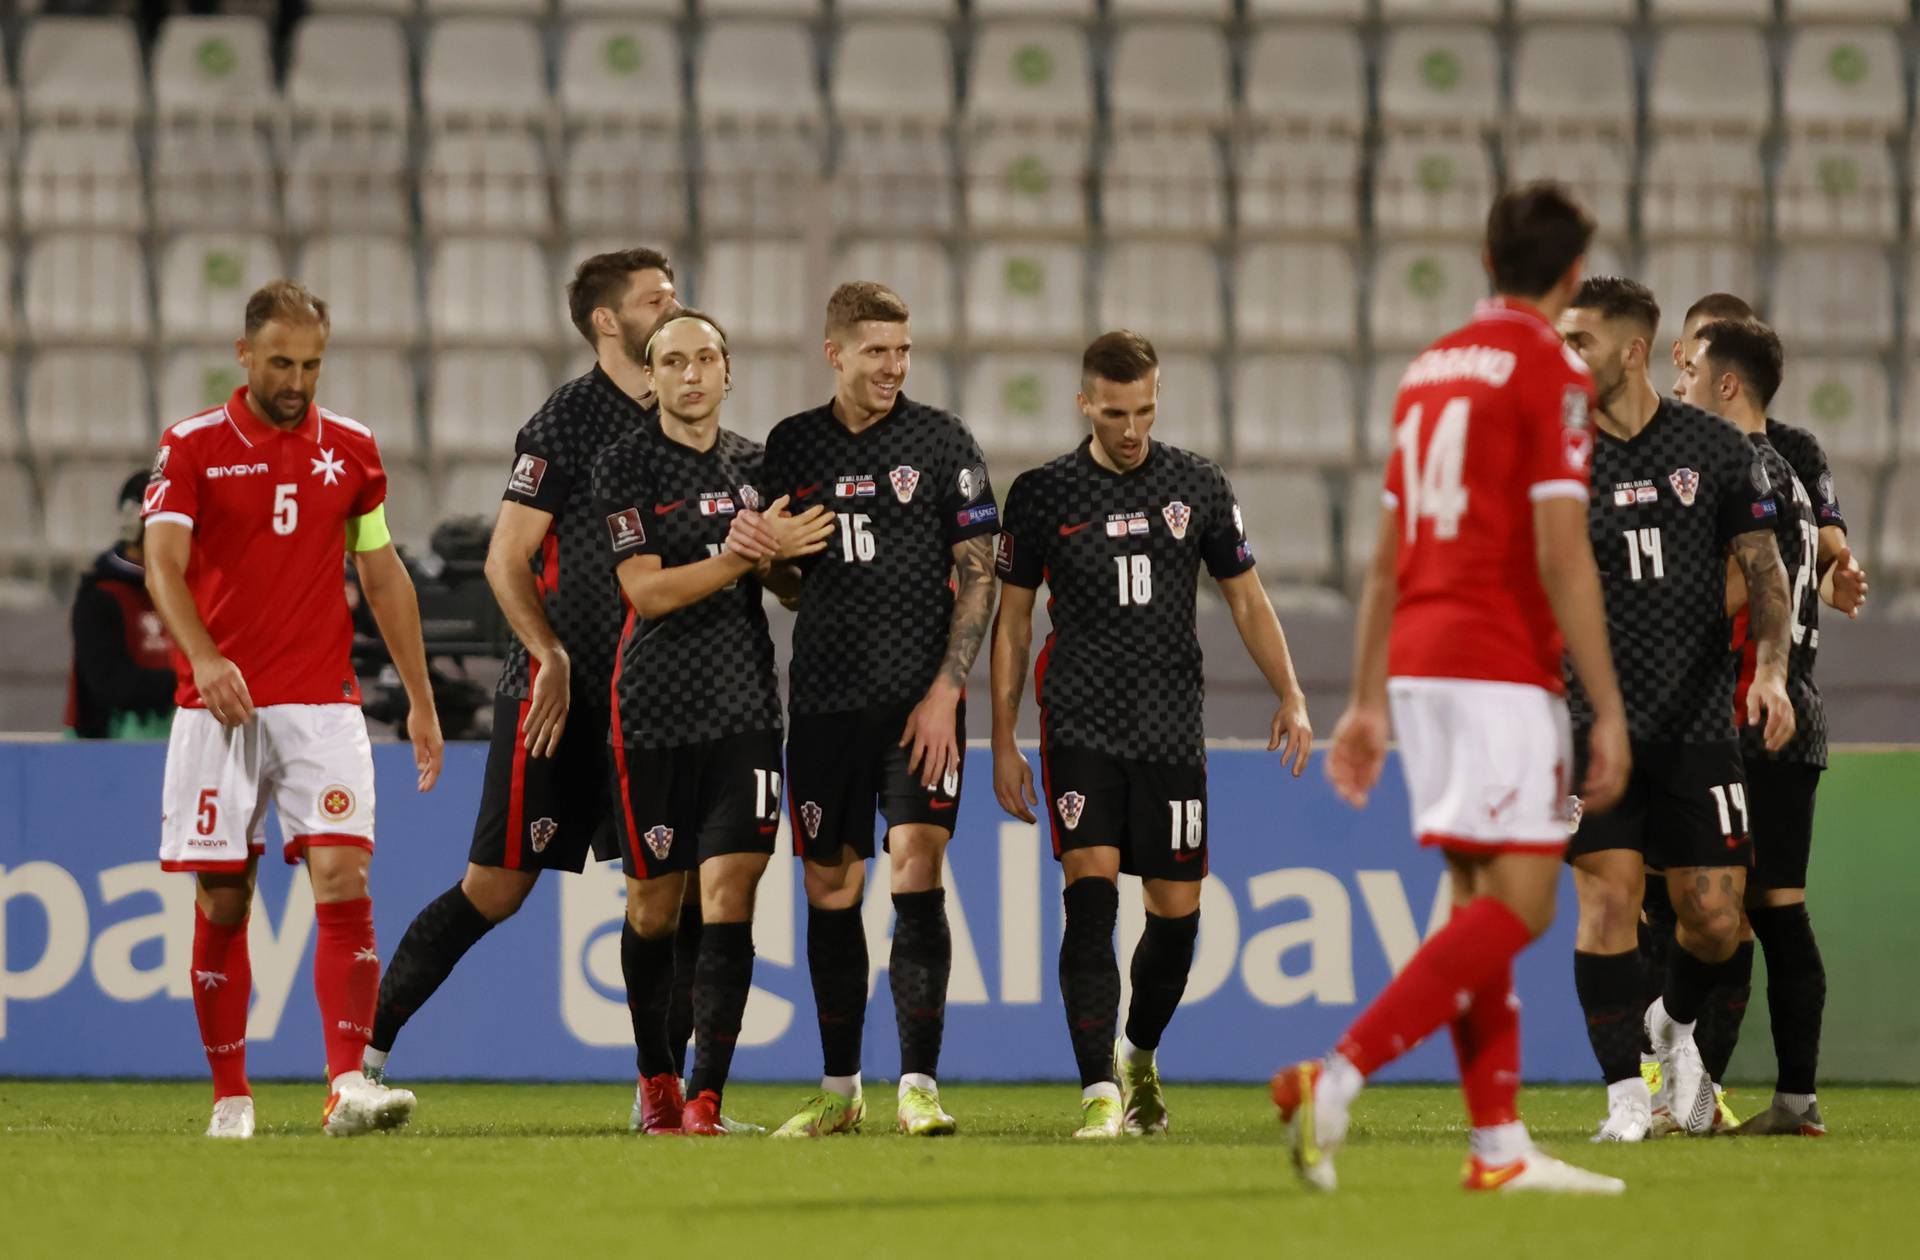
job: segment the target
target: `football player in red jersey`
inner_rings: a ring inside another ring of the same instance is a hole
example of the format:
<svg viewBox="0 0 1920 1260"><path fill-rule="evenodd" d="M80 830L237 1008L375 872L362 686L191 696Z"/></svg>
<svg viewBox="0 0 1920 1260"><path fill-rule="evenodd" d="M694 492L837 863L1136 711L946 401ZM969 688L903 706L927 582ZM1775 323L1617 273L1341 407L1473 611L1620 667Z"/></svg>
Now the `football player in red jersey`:
<svg viewBox="0 0 1920 1260"><path fill-rule="evenodd" d="M406 1121L414 1095L370 1082L361 1071L380 976L368 887L375 801L372 757L350 655L352 630L341 570L342 551L352 555L363 590L405 685L419 790L430 790L441 771L442 740L428 677L416 597L385 525L386 476L370 429L313 403L329 328L326 303L291 281L275 281L250 297L237 355L248 381L222 406L180 422L163 434L144 505L148 589L176 644L177 714L171 730L163 791L161 865L197 876L192 993L216 1092L209 1137L250 1138L255 1116L243 1058L251 978L246 929L270 801L278 808L287 862L308 864L318 925L314 975L331 1087L322 1120L327 1134L344 1137Z"/></svg>
<svg viewBox="0 0 1920 1260"><path fill-rule="evenodd" d="M1472 1130L1466 1189L1619 1193L1623 1182L1572 1167L1535 1149L1517 1114L1519 1035L1512 960L1551 923L1568 831L1564 805L1573 749L1561 670L1565 650L1597 710L1583 792L1591 809L1604 810L1620 796L1629 762L1625 713L1610 655L1587 514L1593 385L1584 365L1563 348L1553 323L1577 287L1594 224L1585 210L1555 184L1534 184L1503 194L1489 214L1484 258L1497 295L1463 328L1441 339L1408 366L1395 407L1396 456L1388 470L1379 540L1361 601L1355 678L1327 765L1334 786L1351 804L1362 805L1384 766L1391 708L1420 843L1441 849L1452 875L1454 912L1324 1058L1284 1068L1272 1081L1273 1096L1291 1130L1295 1168L1316 1189L1335 1188L1333 1157L1345 1138L1351 1105L1367 1077L1446 1024L1454 1037Z"/></svg>

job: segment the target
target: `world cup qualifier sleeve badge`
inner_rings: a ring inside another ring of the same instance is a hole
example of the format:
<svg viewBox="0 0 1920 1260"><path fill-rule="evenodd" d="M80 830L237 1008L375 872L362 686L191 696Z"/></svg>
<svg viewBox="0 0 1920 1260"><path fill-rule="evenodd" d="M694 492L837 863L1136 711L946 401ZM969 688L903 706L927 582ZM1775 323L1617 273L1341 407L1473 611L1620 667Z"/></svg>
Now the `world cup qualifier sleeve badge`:
<svg viewBox="0 0 1920 1260"><path fill-rule="evenodd" d="M890 470L889 479L897 499L903 505L911 502L920 479L920 472L910 466L903 465Z"/></svg>
<svg viewBox="0 0 1920 1260"><path fill-rule="evenodd" d="M1177 540L1183 540L1187 532L1192 516L1191 508L1183 502L1175 500L1165 505L1161 511L1173 537Z"/></svg>

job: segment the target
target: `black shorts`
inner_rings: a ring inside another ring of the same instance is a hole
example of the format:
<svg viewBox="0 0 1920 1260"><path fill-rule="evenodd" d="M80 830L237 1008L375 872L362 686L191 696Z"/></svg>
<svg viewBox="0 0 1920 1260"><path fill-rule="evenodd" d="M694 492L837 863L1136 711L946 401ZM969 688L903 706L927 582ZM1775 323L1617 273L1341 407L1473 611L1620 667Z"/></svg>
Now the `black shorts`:
<svg viewBox="0 0 1920 1260"><path fill-rule="evenodd" d="M1748 760L1747 799L1751 811L1754 848L1754 886L1772 889L1805 889L1813 832L1816 796L1823 767L1801 763L1777 761L1755 757Z"/></svg>
<svg viewBox="0 0 1920 1260"><path fill-rule="evenodd" d="M496 695L493 729L469 859L475 865L530 871L549 870L582 871L590 853L596 861L610 861L619 854L608 803L609 763L606 744L610 711L573 706L553 757L533 757L524 747L524 724L528 702Z"/></svg>
<svg viewBox="0 0 1920 1260"><path fill-rule="evenodd" d="M742 734L703 743L669 748L615 748L619 848L627 876L642 879L695 869L706 859L731 853L773 853L780 812L781 774L779 731L773 730Z"/></svg>
<svg viewBox="0 0 1920 1260"><path fill-rule="evenodd" d="M1121 759L1085 749L1053 746L1042 750L1042 775L1056 859L1068 850L1105 846L1119 849L1121 872L1147 879L1198 881L1207 874L1206 767Z"/></svg>
<svg viewBox="0 0 1920 1260"><path fill-rule="evenodd" d="M953 832L963 786L965 739L965 703L956 707L956 735L963 763L929 790L907 769L912 750L899 745L913 703L849 712L792 716L788 740L789 806L796 855L822 863L839 864L843 846L852 848L862 860L875 856L874 814L880 813L889 828L920 823Z"/></svg>
<svg viewBox="0 0 1920 1260"><path fill-rule="evenodd" d="M1648 867L1663 870L1698 867L1750 867L1753 859L1752 814L1737 742L1692 744L1635 741L1632 747L1633 769L1624 795L1609 813L1585 815L1568 848L1568 859L1613 848L1639 851ZM1576 739L1576 748L1585 748L1584 739ZM1577 767L1577 776L1584 776L1584 767Z"/></svg>

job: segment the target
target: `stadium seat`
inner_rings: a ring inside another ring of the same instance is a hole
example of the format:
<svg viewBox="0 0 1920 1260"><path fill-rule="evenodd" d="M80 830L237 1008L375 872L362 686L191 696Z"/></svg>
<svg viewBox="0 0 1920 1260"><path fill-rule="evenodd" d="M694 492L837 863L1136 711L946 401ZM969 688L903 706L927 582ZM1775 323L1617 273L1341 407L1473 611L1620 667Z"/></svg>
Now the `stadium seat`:
<svg viewBox="0 0 1920 1260"><path fill-rule="evenodd" d="M1138 22L1121 26L1115 43L1109 85L1110 105L1116 122L1124 126L1185 127L1223 125L1229 118L1229 57L1224 35L1218 23L1186 22Z"/></svg>
<svg viewBox="0 0 1920 1260"><path fill-rule="evenodd" d="M1338 244L1256 244L1243 250L1236 269L1234 287L1236 340L1241 351L1266 348L1349 350L1355 341L1358 282L1350 252Z"/></svg>
<svg viewBox="0 0 1920 1260"><path fill-rule="evenodd" d="M1160 394L1152 435L1155 439L1224 463L1227 452L1219 373L1216 363L1208 355L1193 353L1161 353ZM1160 349L1160 338L1150 337Z"/></svg>
<svg viewBox="0 0 1920 1260"><path fill-rule="evenodd" d="M540 247L533 241L495 238L453 238L438 243L428 280L427 315L430 334L437 343L479 342L512 346L548 341L556 334L557 298Z"/></svg>
<svg viewBox="0 0 1920 1260"><path fill-rule="evenodd" d="M1086 265L1083 251L1075 245L1032 242L1001 242L978 246L970 263L966 288L968 338L976 347L987 342L1017 349L1042 344L1063 350L1083 350L1086 327Z"/></svg>
<svg viewBox="0 0 1920 1260"><path fill-rule="evenodd" d="M32 232L67 227L109 231L138 231L145 227L147 219L134 134L130 128L81 124L43 124L28 131L20 168L20 205L22 225Z"/></svg>
<svg viewBox="0 0 1920 1260"><path fill-rule="evenodd" d="M774 240L730 240L712 243L706 251L705 264L699 271L698 301L723 321L733 345L770 344L783 349L797 349L802 337L818 332L823 307L809 288L805 246L799 243Z"/></svg>
<svg viewBox="0 0 1920 1260"><path fill-rule="evenodd" d="M286 100L296 120L345 116L383 120L397 126L408 117L411 96L404 31L396 20L379 17L318 16L301 23L295 30L287 75Z"/></svg>
<svg viewBox="0 0 1920 1260"><path fill-rule="evenodd" d="M733 368L733 388L728 396L724 418L725 427L762 442L781 419L824 403L834 392L830 372L817 354L764 350L736 357ZM935 373L927 370L932 363L916 363L906 385L908 395L918 400L935 401L921 390L934 384Z"/></svg>
<svg viewBox="0 0 1920 1260"><path fill-rule="evenodd" d="M1513 117L1522 127L1604 129L1618 133L1630 133L1634 125L1636 108L1632 53L1625 32L1617 27L1582 25L1555 25L1525 30L1519 41L1514 68Z"/></svg>
<svg viewBox="0 0 1920 1260"><path fill-rule="evenodd" d="M429 432L432 446L437 455L485 454L496 460L495 500L505 482L505 452L511 451L517 432L550 395L553 386L539 357L530 351L492 351L462 350L440 352L433 360L429 405Z"/></svg>
<svg viewBox="0 0 1920 1260"><path fill-rule="evenodd" d="M1648 98L1649 118L1656 129L1735 128L1757 136L1770 125L1772 112L1771 73L1761 31L1750 27L1679 26L1660 32L1653 59Z"/></svg>
<svg viewBox="0 0 1920 1260"><path fill-rule="evenodd" d="M946 125L954 115L953 46L944 25L932 22L852 22L845 25L834 57L831 96L842 123L932 126Z"/></svg>
<svg viewBox="0 0 1920 1260"><path fill-rule="evenodd" d="M842 251L830 279L830 287L852 280L875 280L892 287L909 306L915 347L933 349L955 340L959 329L953 263L945 251L937 245L923 241L862 239Z"/></svg>
<svg viewBox="0 0 1920 1260"><path fill-rule="evenodd" d="M1148 131L1140 134L1118 136L1101 167L1102 215L1108 231L1120 234L1170 234L1211 237L1223 232L1226 225L1224 174L1219 150L1212 136L1191 133L1184 135Z"/></svg>
<svg viewBox="0 0 1920 1260"><path fill-rule="evenodd" d="M29 447L43 468L58 465L63 458L75 456L133 461L151 460L157 434L146 374L137 355L130 350L50 350L33 356L27 375L25 419ZM122 480L132 469L123 469Z"/></svg>
<svg viewBox="0 0 1920 1260"><path fill-rule="evenodd" d="M1385 475L1384 468L1368 467L1355 470L1347 479L1347 490L1343 505L1342 533L1345 573L1349 587L1355 587L1364 576L1376 546L1382 518Z"/></svg>
<svg viewBox="0 0 1920 1260"><path fill-rule="evenodd" d="M815 19L821 15L822 0L702 0L699 6L708 16L721 17L744 15L761 16L771 14L802 20Z"/></svg>
<svg viewBox="0 0 1920 1260"><path fill-rule="evenodd" d="M1330 577L1333 562L1330 502L1325 483L1318 473L1292 472L1251 472L1235 475L1233 483L1256 564L1264 581L1320 582Z"/></svg>
<svg viewBox="0 0 1920 1260"><path fill-rule="evenodd" d="M329 16L355 16L374 15L404 17L412 17L417 7L417 0L306 0L306 8L310 13ZM623 3L627 0L615 0Z"/></svg>
<svg viewBox="0 0 1920 1260"><path fill-rule="evenodd" d="M1129 242L1110 247L1099 269L1099 323L1102 328L1132 328L1146 335L1162 352L1182 350L1206 351L1215 348L1223 334L1222 303L1219 271L1212 251L1199 245Z"/></svg>
<svg viewBox="0 0 1920 1260"><path fill-rule="evenodd" d="M1375 255L1372 274L1370 323L1375 347L1418 348L1469 319L1475 302L1487 295L1488 286L1477 247L1403 243L1384 246Z"/></svg>
<svg viewBox="0 0 1920 1260"><path fill-rule="evenodd" d="M1356 236L1362 228L1359 195L1363 154L1358 137L1338 134L1307 135L1277 134L1253 140L1242 149L1238 165L1238 221L1243 236L1277 235Z"/></svg>
<svg viewBox="0 0 1920 1260"><path fill-rule="evenodd" d="M1589 21L1611 21L1623 24L1633 21L1638 13L1638 0L1515 0L1515 16L1524 21L1574 20Z"/></svg>
<svg viewBox="0 0 1920 1260"><path fill-rule="evenodd" d="M1785 376L1770 410L1784 420L1810 428L1819 438L1830 460L1876 466L1889 456L1895 433L1887 373L1877 360L1849 355L1796 354L1789 340Z"/></svg>
<svg viewBox="0 0 1920 1260"><path fill-rule="evenodd" d="M1826 21L1875 21L1898 25L1909 17L1910 0L1785 0L1786 17L1795 24L1814 23Z"/></svg>
<svg viewBox="0 0 1920 1260"><path fill-rule="evenodd" d="M1260 29L1252 41L1245 84L1244 109L1246 121L1254 127L1273 122L1309 122L1329 128L1357 133L1365 124L1367 109L1363 53L1357 34L1347 26L1289 26Z"/></svg>
<svg viewBox="0 0 1920 1260"><path fill-rule="evenodd" d="M1757 240L1764 232L1766 211L1763 175L1758 144L1752 137L1736 136L1717 138L1672 135L1656 141L1647 159L1642 188L1641 230L1649 240L1684 238Z"/></svg>
<svg viewBox="0 0 1920 1260"><path fill-rule="evenodd" d="M377 433L387 477L387 496L382 505L392 539L397 546L417 554L427 549L434 530L442 515L436 511L433 480L424 464L416 458L396 452L388 453L385 433ZM491 511L483 510L477 514L490 523L498 513L497 503Z"/></svg>
<svg viewBox="0 0 1920 1260"><path fill-rule="evenodd" d="M300 136L293 143L287 174L285 198L287 227L297 232L328 231L371 231L395 233L410 231L413 225L409 191L414 177L405 134L400 130L340 131L317 129Z"/></svg>
<svg viewBox="0 0 1920 1260"><path fill-rule="evenodd" d="M419 171L422 223L429 233L458 232L514 232L540 236L549 230L552 222L546 166L539 137L522 131L474 132L464 130L430 136Z"/></svg>
<svg viewBox="0 0 1920 1260"><path fill-rule="evenodd" d="M768 130L732 130L702 135L699 193L702 227L710 233L750 235L798 235L820 216L816 207L826 203L816 194L823 156L822 136L819 132Z"/></svg>
<svg viewBox="0 0 1920 1260"><path fill-rule="evenodd" d="M406 239L377 236L328 235L310 243L300 261L300 280L329 303L334 344L370 343L388 347L409 345L418 335L420 329L416 266L411 246ZM329 358L327 366L329 377L334 362Z"/></svg>
<svg viewBox="0 0 1920 1260"><path fill-rule="evenodd" d="M1366 406L1363 418L1361 437L1367 460L1377 462L1386 460L1394 452L1393 424L1399 384L1412 360L1411 351L1385 355L1376 355L1368 373Z"/></svg>
<svg viewBox="0 0 1920 1260"><path fill-rule="evenodd" d="M764 21L724 21L711 25L699 56L696 86L703 128L712 129L721 119L757 123L780 121L795 125L819 125L822 109L812 38L807 28L798 22Z"/></svg>
<svg viewBox="0 0 1920 1260"><path fill-rule="evenodd" d="M1844 351L1865 353L1891 346L1893 339L1894 275L1883 250L1877 247L1807 245L1784 248L1780 254L1769 305L1774 324L1789 347L1818 345Z"/></svg>
<svg viewBox="0 0 1920 1260"><path fill-rule="evenodd" d="M280 107L265 21L252 16L171 16L162 26L152 52L152 83L156 120L162 125L184 122L216 123L266 122L278 116Z"/></svg>
<svg viewBox="0 0 1920 1260"><path fill-rule="evenodd" d="M447 465L433 485L434 508L439 519L475 516L491 521L497 517L511 464L498 450L486 456L470 456Z"/></svg>
<svg viewBox="0 0 1920 1260"><path fill-rule="evenodd" d="M1075 401L1081 385L1077 362L1064 354L1038 355L1013 352L976 356L964 388L964 413L970 429L983 448L998 480L1009 486L1012 480L997 471L1008 463L1049 459L1069 449L1085 429Z"/></svg>
<svg viewBox="0 0 1920 1260"><path fill-rule="evenodd" d="M821 170L824 117L810 32L799 23L728 21L713 24L703 45L697 75L697 94L701 104L701 202L704 227L722 232L761 233L798 232L816 213L810 191Z"/></svg>
<svg viewBox="0 0 1920 1260"><path fill-rule="evenodd" d="M254 128L203 129L196 127L160 129L155 133L152 188L154 221L162 231L216 227L240 230L278 231L282 222L272 156L266 136Z"/></svg>
<svg viewBox="0 0 1920 1260"><path fill-rule="evenodd" d="M639 223L650 237L673 239L684 235L689 221L685 152L678 131L617 129L580 131L569 141L567 169L558 184L562 216L573 231L607 231L630 230Z"/></svg>
<svg viewBox="0 0 1920 1260"><path fill-rule="evenodd" d="M679 43L672 27L667 21L607 18L575 22L567 27L561 57L557 96L567 123L603 122L664 129L678 125L685 103Z"/></svg>
<svg viewBox="0 0 1920 1260"><path fill-rule="evenodd" d="M1348 463L1354 452L1354 420L1358 410L1351 367L1343 357L1326 354L1241 355L1235 362L1233 445L1236 464Z"/></svg>
<svg viewBox="0 0 1920 1260"><path fill-rule="evenodd" d="M832 182L832 222L841 232L897 234L943 233L951 228L956 220L955 177L951 148L945 136L912 128L896 128L877 121L861 129L843 131L838 167Z"/></svg>
<svg viewBox="0 0 1920 1260"><path fill-rule="evenodd" d="M1886 141L1797 136L1790 138L1775 177L1773 201L1777 234L1784 239L1830 240L1836 238L1893 239L1898 233L1897 180Z"/></svg>
<svg viewBox="0 0 1920 1260"><path fill-rule="evenodd" d="M402 351L374 348L330 348L322 373L318 401L333 412L353 418L372 430L383 456L412 457L420 452L417 396L413 368Z"/></svg>
<svg viewBox="0 0 1920 1260"><path fill-rule="evenodd" d="M1375 228L1384 236L1442 237L1478 240L1484 233L1488 205L1494 190L1493 167L1480 137L1399 136L1386 141L1376 162L1373 203Z"/></svg>
<svg viewBox="0 0 1920 1260"><path fill-rule="evenodd" d="M1091 22L1096 15L1099 0L973 0L972 9L976 16L984 18L1031 15L1072 19Z"/></svg>
<svg viewBox="0 0 1920 1260"><path fill-rule="evenodd" d="M149 450L144 460L63 464L53 470L44 485L46 551L55 562L74 564L86 562L113 541L119 491L130 474L152 458Z"/></svg>
<svg viewBox="0 0 1920 1260"><path fill-rule="evenodd" d="M233 345L208 345L180 348L167 355L162 366L158 390L158 411L161 427L225 404L239 387L246 383L246 374L236 360ZM324 362L321 393L329 396L339 353L330 347Z"/></svg>
<svg viewBox="0 0 1920 1260"><path fill-rule="evenodd" d="M1752 247L1744 244L1697 241L1679 244L1657 244L1647 247L1639 278L1652 290L1662 309L1662 325L1651 353L1657 362L1661 351L1678 339L1686 307L1700 296L1713 291L1752 295L1758 292L1757 275Z"/></svg>
<svg viewBox="0 0 1920 1260"><path fill-rule="evenodd" d="M19 464L0 460L0 559L14 563L26 562L41 563L46 559L41 518L28 469Z"/></svg>
<svg viewBox="0 0 1920 1260"><path fill-rule="evenodd" d="M1580 197L1596 219L1601 238L1624 239L1631 230L1632 168L1629 141L1601 136L1571 136L1549 133L1519 139L1508 150L1509 179L1518 182L1552 178L1566 184Z"/></svg>
<svg viewBox="0 0 1920 1260"><path fill-rule="evenodd" d="M147 339L151 329L151 300L146 267L137 243L129 237L63 233L44 236L33 243L25 264L23 312L27 334L41 342L101 340L119 344Z"/></svg>
<svg viewBox="0 0 1920 1260"><path fill-rule="evenodd" d="M173 239L161 253L158 268L160 330L163 340L172 343L217 341L229 342L243 330L243 313L249 296L264 283L286 274L278 250L268 237L237 234L187 234Z"/></svg>
<svg viewBox="0 0 1920 1260"><path fill-rule="evenodd" d="M1732 21L1763 25L1773 17L1773 0L1649 0L1650 13L1654 20L1664 22L1682 20L1707 21Z"/></svg>
<svg viewBox="0 0 1920 1260"><path fill-rule="evenodd" d="M1890 134L1906 127L1906 100L1904 60L1893 28L1816 27L1801 30L1793 41L1783 76L1783 116L1789 128L1869 126Z"/></svg>
<svg viewBox="0 0 1920 1260"><path fill-rule="evenodd" d="M1887 486L1885 518L1877 551L1869 552L1869 560L1877 560L1877 567L1910 578L1920 574L1920 464L1908 462L1895 468ZM1862 524L1855 527L1859 537L1871 538L1870 530L1863 528L1868 518L1862 511L1858 518Z"/></svg>
<svg viewBox="0 0 1920 1260"><path fill-rule="evenodd" d="M1491 32L1475 26L1406 26L1392 31L1387 38L1380 80L1380 117L1388 126L1480 128L1492 125L1497 118L1499 90L1498 60Z"/></svg>
<svg viewBox="0 0 1920 1260"><path fill-rule="evenodd" d="M1417 20L1468 20L1490 23L1498 20L1504 7L1503 0L1380 0L1383 19L1390 21Z"/></svg>
<svg viewBox="0 0 1920 1260"><path fill-rule="evenodd" d="M969 123L1076 125L1091 128L1093 120L1093 89L1086 34L1073 26L1051 23L995 21L981 26L972 61L965 115Z"/></svg>
<svg viewBox="0 0 1920 1260"><path fill-rule="evenodd" d="M1090 161L1089 138L1010 130L975 136L965 142L966 202L968 220L976 232L1007 234L1083 231L1087 216L1085 188Z"/></svg>
<svg viewBox="0 0 1920 1260"><path fill-rule="evenodd" d="M676 19L684 17L686 12L685 0L558 0L558 9L561 16L568 19L591 15L614 15L624 17L640 15L666 17Z"/></svg>
<svg viewBox="0 0 1920 1260"><path fill-rule="evenodd" d="M842 17L876 15L922 17L940 19L952 19L958 15L959 0L837 0L835 12Z"/></svg>
<svg viewBox="0 0 1920 1260"><path fill-rule="evenodd" d="M1223 22L1231 20L1234 15L1235 0L1109 0L1109 12L1118 19L1161 18L1170 15L1212 19Z"/></svg>
<svg viewBox="0 0 1920 1260"><path fill-rule="evenodd" d="M1310 19L1341 19L1358 23L1366 18L1369 5L1368 0L1246 0L1249 17L1255 20L1267 18Z"/></svg>
<svg viewBox="0 0 1920 1260"><path fill-rule="evenodd" d="M537 19L547 16L548 0L420 0L423 11L429 17L476 14L499 15Z"/></svg>
<svg viewBox="0 0 1920 1260"><path fill-rule="evenodd" d="M446 19L433 24L425 37L419 96L431 124L536 125L546 121L550 106L539 30L533 23L510 18L470 17Z"/></svg>
<svg viewBox="0 0 1920 1260"><path fill-rule="evenodd" d="M46 15L29 22L19 53L18 83L24 117L30 122L57 120L132 123L145 108L145 77L133 22L123 18L59 17Z"/></svg>

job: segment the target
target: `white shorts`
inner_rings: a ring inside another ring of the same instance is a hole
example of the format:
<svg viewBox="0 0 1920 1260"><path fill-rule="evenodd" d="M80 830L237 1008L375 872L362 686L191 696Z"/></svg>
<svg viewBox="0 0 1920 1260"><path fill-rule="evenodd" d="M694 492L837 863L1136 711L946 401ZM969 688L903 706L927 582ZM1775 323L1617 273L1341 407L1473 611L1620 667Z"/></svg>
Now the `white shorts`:
<svg viewBox="0 0 1920 1260"><path fill-rule="evenodd" d="M372 850L375 795L370 743L361 709L352 704L262 706L254 720L237 728L225 728L205 709L189 708L176 711L170 733L164 779L160 858L163 870L240 871L251 857L264 851L268 803L278 807L286 862L296 864L311 846L350 845Z"/></svg>
<svg viewBox="0 0 1920 1260"><path fill-rule="evenodd" d="M1572 738L1565 699L1536 686L1504 682L1397 676L1388 682L1392 721L1401 751L1416 835L1422 844L1471 854L1515 850L1559 853L1570 841L1567 807L1572 761Z"/></svg>

